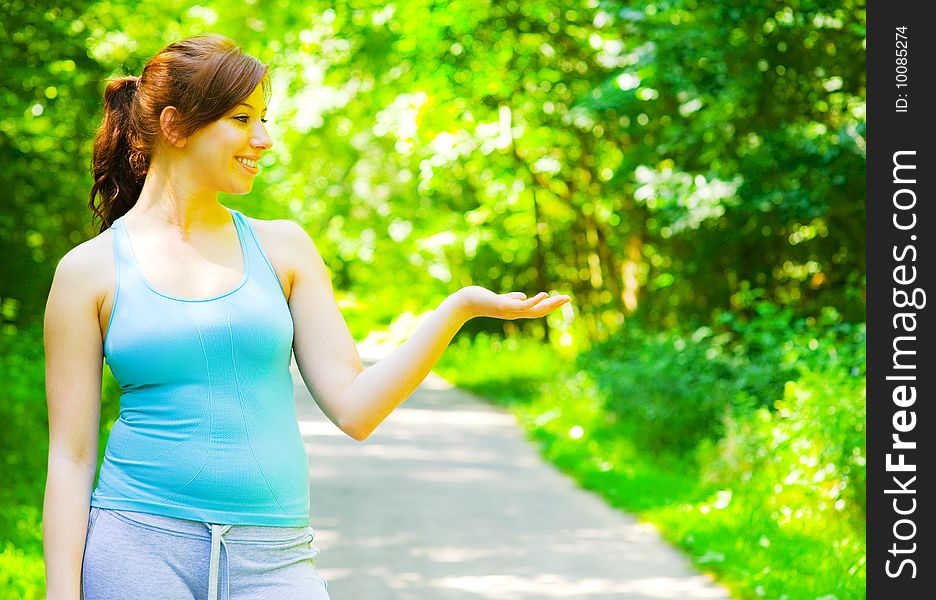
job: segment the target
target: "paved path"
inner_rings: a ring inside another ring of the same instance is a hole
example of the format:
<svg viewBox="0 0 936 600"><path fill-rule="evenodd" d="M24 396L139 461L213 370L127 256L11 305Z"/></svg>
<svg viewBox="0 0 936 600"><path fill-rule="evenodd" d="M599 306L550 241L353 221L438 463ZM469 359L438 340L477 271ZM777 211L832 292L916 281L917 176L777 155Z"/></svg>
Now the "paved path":
<svg viewBox="0 0 936 600"><path fill-rule="evenodd" d="M578 488L573 481L540 458L511 415L451 386L434 374L363 443L345 436L321 414L293 366L299 419L311 466L312 527L316 530L317 569L328 581L332 600L546 600L555 598L593 600L620 599L729 599L728 592L693 570L686 558L664 543L652 526L638 524L633 516L609 508L598 496Z"/></svg>

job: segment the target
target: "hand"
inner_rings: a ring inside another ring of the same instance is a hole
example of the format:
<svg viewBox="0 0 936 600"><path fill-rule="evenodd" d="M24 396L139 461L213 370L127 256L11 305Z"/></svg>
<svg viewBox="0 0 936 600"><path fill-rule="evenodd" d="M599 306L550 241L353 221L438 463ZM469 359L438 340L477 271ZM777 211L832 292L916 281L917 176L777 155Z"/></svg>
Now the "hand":
<svg viewBox="0 0 936 600"><path fill-rule="evenodd" d="M521 318L539 318L570 301L570 297L565 295L548 296L547 292L541 292L529 300L523 292L510 292L499 295L481 286L469 286L461 289L457 292L461 305L470 318L482 316L508 320L513 320Z"/></svg>

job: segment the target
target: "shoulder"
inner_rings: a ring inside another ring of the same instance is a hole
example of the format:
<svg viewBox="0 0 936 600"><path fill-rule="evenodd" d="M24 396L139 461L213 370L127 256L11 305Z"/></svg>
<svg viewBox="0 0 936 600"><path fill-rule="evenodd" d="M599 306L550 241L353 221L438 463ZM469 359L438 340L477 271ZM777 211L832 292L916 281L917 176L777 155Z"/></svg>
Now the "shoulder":
<svg viewBox="0 0 936 600"><path fill-rule="evenodd" d="M273 248L283 255L291 257L304 257L310 252L317 253L314 242L308 232L300 225L292 220L284 219L263 220L245 216L260 239L261 244L266 248Z"/></svg>
<svg viewBox="0 0 936 600"><path fill-rule="evenodd" d="M67 252L59 261L55 270L53 285L58 291L72 297L76 301L91 303L99 306L112 284L114 269L112 242L113 230L108 229L94 237L79 244Z"/></svg>
<svg viewBox="0 0 936 600"><path fill-rule="evenodd" d="M113 229L106 230L72 248L59 260L59 267L70 272L78 271L86 274L90 271L99 270L102 261L113 263Z"/></svg>
<svg viewBox="0 0 936 600"><path fill-rule="evenodd" d="M260 244L281 280L285 282L284 291L289 299L295 283L310 280L320 281L328 279L327 269L309 233L299 223L286 219L277 219L271 220L255 219L244 215L257 237Z"/></svg>
<svg viewBox="0 0 936 600"><path fill-rule="evenodd" d="M285 236L290 239L309 236L303 227L294 221L287 219L274 219L268 220L255 218L244 215L258 234L263 234Z"/></svg>

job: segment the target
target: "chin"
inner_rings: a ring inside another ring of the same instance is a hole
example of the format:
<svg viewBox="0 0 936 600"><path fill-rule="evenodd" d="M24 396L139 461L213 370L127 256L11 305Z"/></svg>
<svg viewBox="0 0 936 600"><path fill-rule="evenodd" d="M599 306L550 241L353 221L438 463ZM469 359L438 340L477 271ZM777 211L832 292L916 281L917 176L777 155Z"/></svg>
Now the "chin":
<svg viewBox="0 0 936 600"><path fill-rule="evenodd" d="M227 189L218 190L223 193L231 195L245 195L251 192L252 188L252 183L245 185L232 186Z"/></svg>

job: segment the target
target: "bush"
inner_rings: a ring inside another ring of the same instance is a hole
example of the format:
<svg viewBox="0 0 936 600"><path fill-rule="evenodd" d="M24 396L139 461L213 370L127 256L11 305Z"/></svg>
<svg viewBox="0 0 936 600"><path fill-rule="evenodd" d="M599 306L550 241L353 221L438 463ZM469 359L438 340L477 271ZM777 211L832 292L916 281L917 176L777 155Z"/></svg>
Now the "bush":
<svg viewBox="0 0 936 600"><path fill-rule="evenodd" d="M717 435L721 412L730 405L737 388L732 376L731 360L717 344L712 342L709 329L701 328L689 338L673 331L648 335L631 326L624 334L610 339L600 346L578 357L577 366L591 375L602 392L607 410L618 417L622 423L633 424L628 433L640 447L655 455L683 455L693 448L704 438Z"/></svg>
<svg viewBox="0 0 936 600"><path fill-rule="evenodd" d="M803 519L819 518L823 511L841 511L855 527L863 527L865 515L865 477L866 449L865 445L866 391L864 379L852 376L841 368L827 368L819 371L803 368L798 379L787 384L782 399L777 401L772 412L764 408L728 420L725 436L714 445L714 453L700 448L699 459L705 466L702 478L714 481L741 481L749 489L760 488L759 493L780 524L789 522L794 514Z"/></svg>
<svg viewBox="0 0 936 600"><path fill-rule="evenodd" d="M35 491L36 483L45 476L48 442L48 426L44 387L44 363L41 325L18 330L16 334L0 333L0 369L3 379L0 383L5 394L4 401L0 403L0 448L5 474L4 497L8 499L11 493L16 494L20 501L26 501ZM28 487L31 491L23 497L24 486Z"/></svg>
<svg viewBox="0 0 936 600"><path fill-rule="evenodd" d="M39 598L44 574L42 559L41 514L48 446L48 426L44 389L44 366L41 326L19 329L16 335L0 332L0 371L5 398L0 404L0 456L3 463L4 483L0 488L0 598Z"/></svg>
<svg viewBox="0 0 936 600"><path fill-rule="evenodd" d="M632 324L576 359L578 367L589 372L602 390L608 412L620 419L628 435L649 452L662 457L686 457L705 439L718 439L726 434L725 426L730 420L759 410L774 411L774 403L783 396L788 383L797 379L802 369L839 371L848 376L863 376L865 324L839 323L840 315L832 308L825 309L819 317L793 319L792 312L762 302L757 307L758 317L745 321L728 312L718 315L715 327L702 326L687 332L672 330L651 334Z"/></svg>

